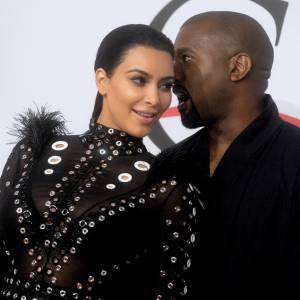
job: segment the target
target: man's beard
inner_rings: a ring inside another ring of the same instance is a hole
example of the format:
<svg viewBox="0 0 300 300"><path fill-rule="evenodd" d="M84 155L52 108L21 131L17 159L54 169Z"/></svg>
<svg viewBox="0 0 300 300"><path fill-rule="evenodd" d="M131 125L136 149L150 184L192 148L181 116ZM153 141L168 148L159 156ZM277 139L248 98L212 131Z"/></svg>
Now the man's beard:
<svg viewBox="0 0 300 300"><path fill-rule="evenodd" d="M192 103L191 107L189 110L181 109L180 110L181 121L184 127L188 128L189 129L194 129L200 127L205 126L205 122L200 116L193 103Z"/></svg>

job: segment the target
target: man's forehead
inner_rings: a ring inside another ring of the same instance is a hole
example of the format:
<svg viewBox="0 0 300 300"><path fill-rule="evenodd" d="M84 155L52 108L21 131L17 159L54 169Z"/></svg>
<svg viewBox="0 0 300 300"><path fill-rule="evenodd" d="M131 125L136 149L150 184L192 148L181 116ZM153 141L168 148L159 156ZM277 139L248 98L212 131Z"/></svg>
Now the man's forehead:
<svg viewBox="0 0 300 300"><path fill-rule="evenodd" d="M208 33L208 29L199 26L189 25L188 25L181 28L175 40L175 48L176 50L184 48L188 49L196 49L201 48L213 43L212 42L213 37L209 34Z"/></svg>

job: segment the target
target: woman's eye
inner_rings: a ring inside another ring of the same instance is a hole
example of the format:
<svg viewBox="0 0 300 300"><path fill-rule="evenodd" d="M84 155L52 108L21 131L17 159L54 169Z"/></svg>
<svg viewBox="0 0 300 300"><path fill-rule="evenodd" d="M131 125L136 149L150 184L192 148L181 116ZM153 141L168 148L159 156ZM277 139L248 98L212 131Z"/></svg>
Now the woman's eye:
<svg viewBox="0 0 300 300"><path fill-rule="evenodd" d="M191 57L188 55L184 54L183 56L182 54L182 58L183 62L187 62L191 60Z"/></svg>
<svg viewBox="0 0 300 300"><path fill-rule="evenodd" d="M135 77L131 79L133 82L139 86L141 86L145 85L146 81L147 80L143 77L139 76L140 77Z"/></svg>
<svg viewBox="0 0 300 300"><path fill-rule="evenodd" d="M160 86L160 89L163 91L170 92L174 84L173 82L167 82L169 83L165 83Z"/></svg>

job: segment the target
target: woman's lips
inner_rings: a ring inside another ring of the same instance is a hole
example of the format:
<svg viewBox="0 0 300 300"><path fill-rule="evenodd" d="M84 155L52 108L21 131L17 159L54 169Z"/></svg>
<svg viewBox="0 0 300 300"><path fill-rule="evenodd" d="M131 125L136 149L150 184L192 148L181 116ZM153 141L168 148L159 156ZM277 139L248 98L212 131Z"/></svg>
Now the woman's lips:
<svg viewBox="0 0 300 300"><path fill-rule="evenodd" d="M152 123L155 118L157 114L158 113L150 112L145 112L133 109L132 111L133 111L135 115L138 119L141 122L145 124L149 124Z"/></svg>

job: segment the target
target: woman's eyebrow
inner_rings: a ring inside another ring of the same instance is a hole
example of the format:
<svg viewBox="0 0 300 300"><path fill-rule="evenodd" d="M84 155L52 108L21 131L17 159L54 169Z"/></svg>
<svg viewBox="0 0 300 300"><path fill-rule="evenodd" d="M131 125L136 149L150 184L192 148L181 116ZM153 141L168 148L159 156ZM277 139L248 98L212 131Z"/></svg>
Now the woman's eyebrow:
<svg viewBox="0 0 300 300"><path fill-rule="evenodd" d="M131 69L126 72L126 73L137 72L149 77L151 77L151 75L145 71L137 68L133 68L135 69Z"/></svg>
<svg viewBox="0 0 300 300"><path fill-rule="evenodd" d="M136 69L131 69L126 72L126 73L137 72L144 75L145 76L150 78L153 77L152 75L143 70L135 68ZM168 75L170 76L166 76L160 79L161 80L170 80L174 81L175 79L176 78L172 75Z"/></svg>

